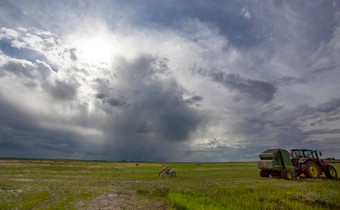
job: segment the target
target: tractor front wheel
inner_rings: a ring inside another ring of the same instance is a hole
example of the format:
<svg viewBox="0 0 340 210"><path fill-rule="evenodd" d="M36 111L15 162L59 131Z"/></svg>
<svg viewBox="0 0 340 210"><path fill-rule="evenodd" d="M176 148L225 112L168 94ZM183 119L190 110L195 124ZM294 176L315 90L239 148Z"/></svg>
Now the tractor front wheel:
<svg viewBox="0 0 340 210"><path fill-rule="evenodd" d="M309 178L319 178L320 174L320 170L318 166L313 162L308 162L307 161L306 166L304 169L304 175Z"/></svg>
<svg viewBox="0 0 340 210"><path fill-rule="evenodd" d="M333 166L329 165L327 168L326 173L325 171L325 175L329 178L336 179L337 177L337 172L335 168Z"/></svg>

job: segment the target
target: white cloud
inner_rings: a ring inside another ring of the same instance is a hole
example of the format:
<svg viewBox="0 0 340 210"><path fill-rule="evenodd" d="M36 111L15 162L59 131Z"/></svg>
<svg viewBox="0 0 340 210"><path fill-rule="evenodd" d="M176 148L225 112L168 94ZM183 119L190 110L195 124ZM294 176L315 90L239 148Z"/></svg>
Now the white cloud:
<svg viewBox="0 0 340 210"><path fill-rule="evenodd" d="M97 24L97 29L93 26L81 28L64 36L64 42L54 34L32 28L26 29L22 28L14 30L3 30L13 47L18 49L25 48L41 54L46 58L45 62L40 60L30 61L23 59L15 59L2 54L2 69L10 63L18 70L18 66L22 66L22 72L12 72L8 69L3 79L3 85L8 85L2 92L3 98L12 104L16 104L17 108L37 118L42 129L50 129L61 130L74 133L81 136L86 133L93 134L106 132L101 125L90 123L86 126L80 126L81 122L77 122L77 118L84 114L107 122L103 115L108 110L107 104L103 104L95 97L98 92L96 84L98 79L107 81L106 93L112 94L116 90L115 95L123 94L125 83L117 83L121 80L116 78L123 60L128 63L145 55L154 57L156 61L152 65L165 71L156 77L165 83L169 77L174 79L187 92L181 97L190 97L197 95L203 97L199 107L193 108L207 113L211 110L224 110L219 104L227 103L230 99L219 97L229 92L211 83L204 77L192 71L195 66L206 69L223 68L238 60L240 56L236 50L228 45L228 40L220 36L216 29L197 20L191 20L183 23L182 30L175 31L165 30L151 30L139 29L126 31L117 29L113 31L108 30L103 24ZM128 101L139 101L131 96L125 95ZM98 42L102 41L102 49L93 47ZM219 134L214 133L213 136L222 135L225 130L220 128ZM24 106L16 101L30 101ZM71 48L77 60L71 59ZM57 66L58 71L54 72L51 65ZM137 66L135 77L138 79L139 75ZM134 78L126 78L123 82L129 81ZM31 83L36 85L30 87L26 85ZM223 142L230 145L236 142ZM212 127L211 130L216 131L217 127ZM7 34L17 34L16 37ZM94 56L94 60L87 58ZM191 34L195 34L194 38Z"/></svg>
<svg viewBox="0 0 340 210"><path fill-rule="evenodd" d="M325 129L329 126L336 130L337 120L330 120L329 114L316 112L319 105L338 97L338 85L339 28L335 27L332 37L318 45L311 41L314 36L307 40L303 29L311 29L304 23L305 13L288 4L276 5L268 4L257 7L250 3L243 7L235 6L236 10L230 17L230 24L236 21L234 15L243 17L237 20L240 25L235 25L235 37L225 35L225 25L211 18L196 18L193 13L180 19L173 23L168 20L149 22L144 18L133 20L139 13L129 9L126 17L118 18L117 14L122 14L127 11L120 11L114 15L97 18L91 16L81 17L81 12L77 10L79 16L64 25L66 12L54 13L50 23L42 10L35 16L31 8L22 6L32 18L55 33L31 27L10 28L0 28L0 40L4 43L0 57L0 105L5 110L15 110L26 115L42 134L59 132L70 138L60 149L79 155L79 150L65 150L65 145L83 142L85 154L95 142L99 142L96 151L99 156L101 151L113 159L119 157L118 153L124 150L130 155L121 157L138 158L135 154L146 151L158 158L152 151L165 147L178 153L178 157L189 160L197 159L222 160L227 157L236 158L237 151L254 154L264 147L299 145L310 138L305 135L308 130ZM254 39L250 45L241 45L234 39L239 35ZM39 137L39 145L45 148L54 148ZM117 152L111 156L111 150ZM43 20L36 19L40 15Z"/></svg>

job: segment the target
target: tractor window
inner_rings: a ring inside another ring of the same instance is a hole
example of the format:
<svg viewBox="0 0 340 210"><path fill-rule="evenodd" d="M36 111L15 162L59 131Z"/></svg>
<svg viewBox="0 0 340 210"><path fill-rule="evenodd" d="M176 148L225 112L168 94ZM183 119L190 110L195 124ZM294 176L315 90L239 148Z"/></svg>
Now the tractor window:
<svg viewBox="0 0 340 210"><path fill-rule="evenodd" d="M295 152L292 152L291 154L293 158L297 158L297 156Z"/></svg>
<svg viewBox="0 0 340 210"><path fill-rule="evenodd" d="M292 154L293 159L301 159L299 158L304 157L303 153L301 152L303 151L293 151Z"/></svg>
<svg viewBox="0 0 340 210"><path fill-rule="evenodd" d="M308 158L313 158L311 151L304 151L305 157Z"/></svg>

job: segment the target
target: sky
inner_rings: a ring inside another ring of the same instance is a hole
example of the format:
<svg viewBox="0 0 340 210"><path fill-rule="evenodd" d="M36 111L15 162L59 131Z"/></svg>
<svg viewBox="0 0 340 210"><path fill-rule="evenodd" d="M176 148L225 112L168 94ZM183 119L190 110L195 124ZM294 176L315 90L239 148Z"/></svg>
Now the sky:
<svg viewBox="0 0 340 210"><path fill-rule="evenodd" d="M324 157L340 158L340 2L336 0L248 0L212 1L194 0L98 1L44 1L0 0L0 157L82 159L86 160L145 161L253 161L258 159L258 154L270 148L281 148L285 149L306 148L322 150Z"/></svg>

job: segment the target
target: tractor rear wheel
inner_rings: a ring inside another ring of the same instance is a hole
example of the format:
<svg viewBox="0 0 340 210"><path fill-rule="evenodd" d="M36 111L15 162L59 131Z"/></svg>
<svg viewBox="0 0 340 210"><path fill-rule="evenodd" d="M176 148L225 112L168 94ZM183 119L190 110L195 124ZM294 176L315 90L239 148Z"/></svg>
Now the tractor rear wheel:
<svg viewBox="0 0 340 210"><path fill-rule="evenodd" d="M313 162L309 161L310 162L307 162L305 166L303 171L305 176L309 178L319 178L320 174L320 170L318 166Z"/></svg>
<svg viewBox="0 0 340 210"><path fill-rule="evenodd" d="M268 171L260 169L259 172L260 177L269 177L270 173Z"/></svg>
<svg viewBox="0 0 340 210"><path fill-rule="evenodd" d="M337 172L335 168L332 166L330 165L329 164L325 173L325 175L329 178L336 179L337 177Z"/></svg>
<svg viewBox="0 0 340 210"><path fill-rule="evenodd" d="M286 169L282 169L281 174L281 178L288 180L292 180L293 179L293 175L291 171Z"/></svg>

